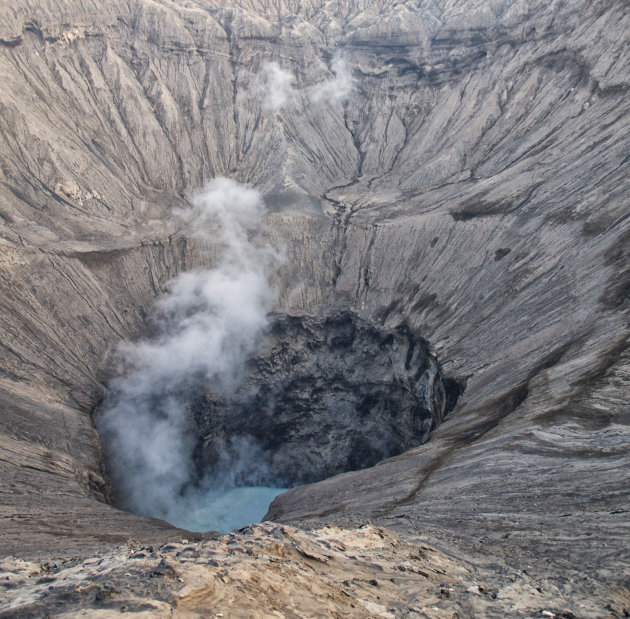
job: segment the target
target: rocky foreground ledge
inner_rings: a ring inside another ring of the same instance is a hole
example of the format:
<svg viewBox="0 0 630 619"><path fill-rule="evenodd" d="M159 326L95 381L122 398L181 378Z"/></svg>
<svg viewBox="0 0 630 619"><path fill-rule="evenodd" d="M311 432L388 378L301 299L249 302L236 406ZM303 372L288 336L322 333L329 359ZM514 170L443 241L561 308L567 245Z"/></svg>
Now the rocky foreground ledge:
<svg viewBox="0 0 630 619"><path fill-rule="evenodd" d="M425 544L422 538L407 535L403 539L390 530L368 524L352 529L329 526L309 531L264 522L212 540L193 542L184 539L156 547L142 545L133 541L87 559L39 563L8 557L0 561L0 617L54 616L59 617L103 617L131 613L138 617L293 617L316 616L347 617L426 617L430 618L485 617L627 617L630 600L608 586L595 589L592 582L576 577L546 577L537 566L524 566L522 570L497 570L495 566L479 566L463 558L455 558Z"/></svg>

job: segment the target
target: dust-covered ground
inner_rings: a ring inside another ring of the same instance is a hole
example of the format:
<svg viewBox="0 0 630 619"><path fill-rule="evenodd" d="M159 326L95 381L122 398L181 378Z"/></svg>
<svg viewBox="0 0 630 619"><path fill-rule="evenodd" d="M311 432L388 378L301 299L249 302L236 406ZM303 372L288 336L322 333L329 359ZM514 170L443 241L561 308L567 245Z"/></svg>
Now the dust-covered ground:
<svg viewBox="0 0 630 619"><path fill-rule="evenodd" d="M138 617L367 617L426 617L431 618L498 617L626 617L630 608L630 593L596 585L591 580L563 575L546 576L537 565L516 571L498 566L481 566L467 559L453 557L426 544L422 538L400 537L389 530L368 524L353 530L331 526L309 531L264 522L212 540L193 542L185 540L152 548L131 542L83 560L69 559L39 563L7 557L0 562L0 617L105 617L131 613Z"/></svg>

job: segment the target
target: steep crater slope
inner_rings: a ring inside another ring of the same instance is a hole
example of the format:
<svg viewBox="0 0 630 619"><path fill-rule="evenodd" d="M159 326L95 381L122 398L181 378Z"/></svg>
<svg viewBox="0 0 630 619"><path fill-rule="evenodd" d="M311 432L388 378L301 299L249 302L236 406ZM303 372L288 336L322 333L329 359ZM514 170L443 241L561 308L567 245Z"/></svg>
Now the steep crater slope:
<svg viewBox="0 0 630 619"><path fill-rule="evenodd" d="M172 534L162 524L130 517L93 500L104 482L90 410L103 394L102 358L117 341L141 335L150 302L174 274L215 261L216 249L179 233L173 215L190 193L213 176L227 175L260 187L276 211L269 219L271 237L285 244L287 260L277 279L279 311L319 317L344 308L391 329L405 323L435 345L447 375L469 380L465 396L428 442L378 466L290 492L271 507L276 520L357 522L368 518L401 529L420 529L442 541L495 560L523 564L539 560L566 574L577 565L598 578L614 580L625 570L628 518L628 243L629 9L625 1L412 3L328 2L189 2L185 6L139 0L94 6L77 0L67 3L14 3L3 12L0 32L2 205L0 215L1 449L3 552L39 553L42 547L72 553L132 537L150 539ZM266 62L276 62L295 79L284 103L276 107L256 86ZM337 84L331 59L342 49L355 81L350 96L317 95L322 84Z"/></svg>

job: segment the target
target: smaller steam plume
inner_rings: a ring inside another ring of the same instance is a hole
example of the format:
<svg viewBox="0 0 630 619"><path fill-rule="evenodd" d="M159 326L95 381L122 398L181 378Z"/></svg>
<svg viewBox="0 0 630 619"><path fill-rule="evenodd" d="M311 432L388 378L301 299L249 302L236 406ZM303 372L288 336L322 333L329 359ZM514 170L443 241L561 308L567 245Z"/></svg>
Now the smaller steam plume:
<svg viewBox="0 0 630 619"><path fill-rule="evenodd" d="M263 65L261 72L257 77L253 93L262 100L263 108L270 111L276 111L282 108L296 106L301 96L308 102L318 103L322 101L337 102L346 102L354 91L355 85L351 66L340 51L337 51L333 57L331 64L332 77L307 87L297 88L295 77L290 71L282 68L277 62L269 62Z"/></svg>
<svg viewBox="0 0 630 619"><path fill-rule="evenodd" d="M315 101L325 100L346 102L354 90L355 85L351 66L339 50L334 56L331 63L331 69L334 77L313 86L309 96Z"/></svg>
<svg viewBox="0 0 630 619"><path fill-rule="evenodd" d="M295 100L296 92L294 84L295 78L292 73L281 68L277 62L269 62L264 65L262 69L262 81L260 91L263 96L263 107L268 110L275 111L288 104L292 104Z"/></svg>
<svg viewBox="0 0 630 619"><path fill-rule="evenodd" d="M185 217L194 235L220 247L215 267L182 273L167 284L165 293L156 301L154 316L157 334L148 339L120 344L116 355L119 371L96 422L103 444L113 487L122 507L136 513L160 518L184 527L193 528L195 517L203 521L203 509L212 509L213 499L225 500L225 492L234 482L229 469L235 458L250 470L265 466L255 445L242 444L235 457L226 453L225 464L213 476L200 479L193 462L194 438L187 409L191 395L204 386L220 389L233 388L237 383L246 358L253 351L257 336L267 323L267 313L274 296L267 275L278 254L260 237L252 238L253 231L261 227L265 209L261 195L253 189L226 178L216 178L193 198Z"/></svg>

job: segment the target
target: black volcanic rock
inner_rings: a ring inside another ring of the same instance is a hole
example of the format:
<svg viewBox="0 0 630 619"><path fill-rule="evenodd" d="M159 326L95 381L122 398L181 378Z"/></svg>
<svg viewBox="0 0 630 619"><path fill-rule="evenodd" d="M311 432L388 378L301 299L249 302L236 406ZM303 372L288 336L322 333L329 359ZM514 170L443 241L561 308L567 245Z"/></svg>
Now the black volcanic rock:
<svg viewBox="0 0 630 619"><path fill-rule="evenodd" d="M238 484L264 483L283 486L320 480L338 473L367 467L426 441L431 430L443 420L447 400L439 366L426 341L413 335L407 327L389 328L370 323L348 312L325 317L276 316L267 332L263 335L257 353L247 363L243 384L233 393L210 392L197 400L192 409L200 440L196 453L196 461L201 474L210 472L220 461L225 469L225 453L235 441L251 441L262 451L249 466L240 470ZM261 474L260 465L267 467Z"/></svg>

